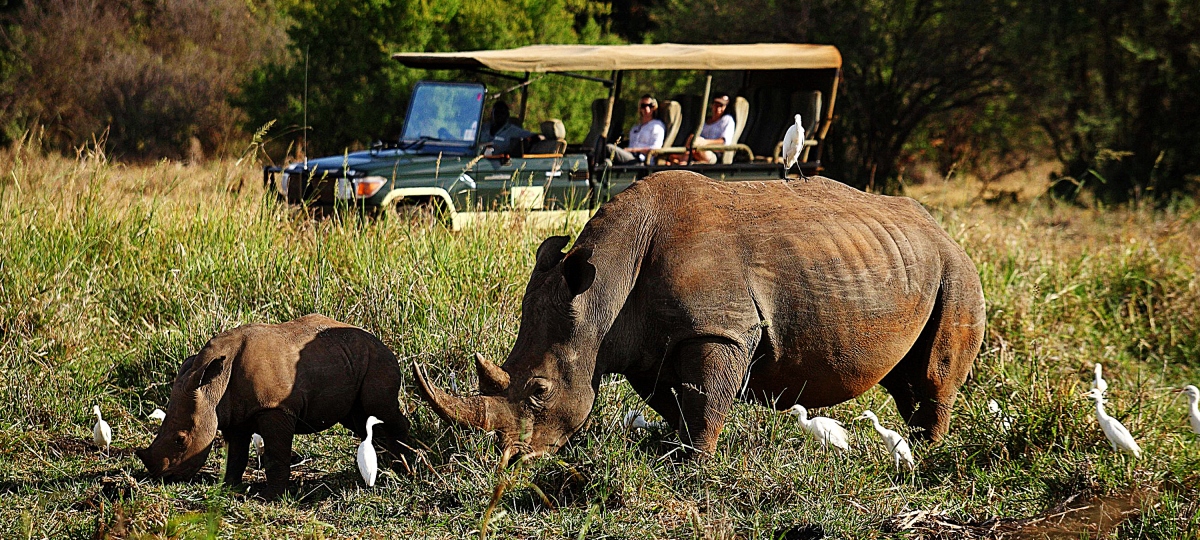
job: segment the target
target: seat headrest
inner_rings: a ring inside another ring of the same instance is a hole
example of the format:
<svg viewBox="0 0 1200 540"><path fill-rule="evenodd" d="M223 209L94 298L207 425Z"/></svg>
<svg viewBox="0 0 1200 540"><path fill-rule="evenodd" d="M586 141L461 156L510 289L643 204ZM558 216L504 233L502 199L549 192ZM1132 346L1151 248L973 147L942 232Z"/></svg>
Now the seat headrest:
<svg viewBox="0 0 1200 540"><path fill-rule="evenodd" d="M547 140L564 140L566 137L565 127L563 123L560 119L550 119L540 123L541 133Z"/></svg>

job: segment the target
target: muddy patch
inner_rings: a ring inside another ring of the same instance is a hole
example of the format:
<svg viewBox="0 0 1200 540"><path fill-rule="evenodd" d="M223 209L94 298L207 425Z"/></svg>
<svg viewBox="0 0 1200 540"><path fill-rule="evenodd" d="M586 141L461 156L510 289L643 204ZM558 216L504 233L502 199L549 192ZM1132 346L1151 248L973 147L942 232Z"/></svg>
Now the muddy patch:
<svg viewBox="0 0 1200 540"><path fill-rule="evenodd" d="M1090 497L1072 496L1050 510L1032 518L995 518L983 520L959 519L936 511L919 510L893 516L885 520L883 528L886 532L905 533L916 538L947 539L1001 538L1008 539L1073 539L1083 537L1103 537L1110 534L1122 523L1139 515L1142 509L1157 500L1157 491L1143 490L1110 495Z"/></svg>

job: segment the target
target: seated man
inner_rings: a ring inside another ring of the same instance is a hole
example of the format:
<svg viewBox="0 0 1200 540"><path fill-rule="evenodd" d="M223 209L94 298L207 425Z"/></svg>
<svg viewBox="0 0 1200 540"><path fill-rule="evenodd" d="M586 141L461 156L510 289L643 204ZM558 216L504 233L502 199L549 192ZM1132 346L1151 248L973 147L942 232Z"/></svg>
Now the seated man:
<svg viewBox="0 0 1200 540"><path fill-rule="evenodd" d="M662 121L655 118L658 107L657 100L647 93L641 97L639 104L639 122L630 128L627 147L623 149L614 144L607 144L607 150L615 164L625 164L645 162L649 151L663 146L666 130L665 125Z"/></svg>
<svg viewBox="0 0 1200 540"><path fill-rule="evenodd" d="M693 140L690 135L687 146L691 147L709 145L722 145L732 141L735 130L735 121L733 117L725 114L730 101L729 95L723 92L715 92L710 107L710 114L700 133L700 137ZM716 163L718 156L713 151L699 150L692 150L692 162L705 163Z"/></svg>
<svg viewBox="0 0 1200 540"><path fill-rule="evenodd" d="M491 123L485 123L483 131L480 136L480 143L491 143L491 150L484 153L488 155L499 154L518 155L522 153L524 141L537 135L523 129L511 121L508 106L505 102L497 100L493 105Z"/></svg>

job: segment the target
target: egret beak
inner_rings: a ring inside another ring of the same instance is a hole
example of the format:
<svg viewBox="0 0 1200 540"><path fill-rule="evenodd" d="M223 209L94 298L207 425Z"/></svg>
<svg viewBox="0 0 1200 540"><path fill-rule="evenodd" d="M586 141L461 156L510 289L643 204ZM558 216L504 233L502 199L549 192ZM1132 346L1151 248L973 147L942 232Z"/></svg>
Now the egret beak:
<svg viewBox="0 0 1200 540"><path fill-rule="evenodd" d="M1172 390L1172 393L1178 394L1180 393L1184 393L1186 390L1183 388L1180 388Z"/></svg>

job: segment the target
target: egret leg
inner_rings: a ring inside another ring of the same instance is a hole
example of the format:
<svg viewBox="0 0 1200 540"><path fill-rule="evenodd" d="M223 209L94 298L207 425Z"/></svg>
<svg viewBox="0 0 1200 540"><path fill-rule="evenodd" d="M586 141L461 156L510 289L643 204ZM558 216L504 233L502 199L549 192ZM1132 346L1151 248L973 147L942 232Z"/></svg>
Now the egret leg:
<svg viewBox="0 0 1200 540"><path fill-rule="evenodd" d="M229 486L234 486L241 483L247 466L252 432L242 429L227 429L221 431L226 443L227 457L223 483Z"/></svg>
<svg viewBox="0 0 1200 540"><path fill-rule="evenodd" d="M273 499L284 493L289 485L290 477L290 464L295 428L295 418L281 410L273 409L262 412L256 417L257 431L264 440L267 463L266 467L267 487L262 496L269 500Z"/></svg>
<svg viewBox="0 0 1200 540"><path fill-rule="evenodd" d="M685 341L679 344L674 352L675 359L668 364L677 366L680 382L678 394L681 418L677 425L681 440L692 447L699 455L710 455L715 452L719 434L723 428L728 411L740 389L742 377L749 365L750 354L746 348L726 338L716 337L705 337Z"/></svg>

